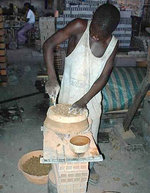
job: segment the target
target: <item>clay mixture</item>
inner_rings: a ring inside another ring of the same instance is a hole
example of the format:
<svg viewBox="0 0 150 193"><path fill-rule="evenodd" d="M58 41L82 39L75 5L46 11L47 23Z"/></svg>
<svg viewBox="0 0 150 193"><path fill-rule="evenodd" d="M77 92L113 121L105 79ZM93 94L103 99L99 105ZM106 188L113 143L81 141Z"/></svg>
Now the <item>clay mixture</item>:
<svg viewBox="0 0 150 193"><path fill-rule="evenodd" d="M63 105L65 104L58 104L60 105L56 105L54 109L53 107L53 112L54 112L59 115L67 116L68 117L74 115L72 116L77 116L80 114L78 113L79 114L74 114L69 112L69 108L72 106L68 104Z"/></svg>
<svg viewBox="0 0 150 193"><path fill-rule="evenodd" d="M23 171L31 175L39 176L48 175L48 174L51 169L51 164L41 164L40 161L40 157L42 156L36 157L34 156L28 160L24 163L22 167L23 167Z"/></svg>

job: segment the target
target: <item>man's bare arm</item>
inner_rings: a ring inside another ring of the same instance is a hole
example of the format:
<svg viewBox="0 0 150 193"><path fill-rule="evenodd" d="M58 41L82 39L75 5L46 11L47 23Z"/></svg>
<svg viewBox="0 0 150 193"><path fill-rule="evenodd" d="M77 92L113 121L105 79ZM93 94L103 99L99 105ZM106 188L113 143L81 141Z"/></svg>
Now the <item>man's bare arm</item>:
<svg viewBox="0 0 150 193"><path fill-rule="evenodd" d="M64 28L59 30L54 34L47 40L46 41L43 46L44 57L45 65L46 63L48 75L50 80L57 80L56 75L54 67L54 50L56 47L58 45L68 39L72 36L82 32L83 28L82 21L81 19L76 19L71 22L65 27Z"/></svg>

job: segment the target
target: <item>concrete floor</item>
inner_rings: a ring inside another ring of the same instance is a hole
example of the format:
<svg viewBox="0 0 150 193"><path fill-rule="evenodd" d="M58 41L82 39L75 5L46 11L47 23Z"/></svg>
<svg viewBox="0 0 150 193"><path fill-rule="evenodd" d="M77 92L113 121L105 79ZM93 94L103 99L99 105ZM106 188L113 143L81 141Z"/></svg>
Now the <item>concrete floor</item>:
<svg viewBox="0 0 150 193"><path fill-rule="evenodd" d="M100 163L96 163L95 167L100 176L100 180L98 184L94 186L90 185L88 187L88 193L100 193L104 192L123 193L148 193L150 189L150 185L149 181L150 177L150 152L143 138L136 133L136 138L125 140L120 135L123 129L122 124L122 119L118 119L103 125L101 129L109 132L110 139L110 143L100 143L99 145L101 150L105 157L104 161ZM32 184L26 180L22 174L17 170L17 164L20 157L24 154L34 150L42 149L42 145L43 135L40 129L45 118L45 114L40 111L36 106L46 100L42 94L27 98L18 100L14 102L10 102L4 105L6 106L10 106L17 103L19 107L23 107L24 111L22 115L22 121L18 121L10 122L0 127L0 193L47 193L47 185L38 185ZM12 76L9 82L10 84L6 88L0 87L0 101L13 97L31 93L37 91L34 85L36 79L36 75L39 70L43 60L41 56L30 49L18 49L20 50L8 51L8 62L13 72L15 68L16 78Z"/></svg>

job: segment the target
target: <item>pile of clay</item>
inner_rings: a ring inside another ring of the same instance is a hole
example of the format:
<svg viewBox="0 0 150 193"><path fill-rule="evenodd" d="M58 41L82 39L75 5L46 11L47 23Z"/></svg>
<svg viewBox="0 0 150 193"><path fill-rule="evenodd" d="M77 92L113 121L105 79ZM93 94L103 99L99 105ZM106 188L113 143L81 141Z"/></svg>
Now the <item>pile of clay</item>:
<svg viewBox="0 0 150 193"><path fill-rule="evenodd" d="M37 157L34 156L28 160L22 165L23 169L23 171L31 175L37 176L41 176L48 175L48 174L51 169L51 164L41 164L40 161L41 156Z"/></svg>
<svg viewBox="0 0 150 193"><path fill-rule="evenodd" d="M45 127L54 131L57 133L66 134L76 134L87 129L89 125L88 122L88 111L86 110L83 111L81 115L81 113L75 114L73 112L71 113L69 112L71 105L67 104L58 104L55 106L51 106L48 110L46 120L44 121L44 125Z"/></svg>

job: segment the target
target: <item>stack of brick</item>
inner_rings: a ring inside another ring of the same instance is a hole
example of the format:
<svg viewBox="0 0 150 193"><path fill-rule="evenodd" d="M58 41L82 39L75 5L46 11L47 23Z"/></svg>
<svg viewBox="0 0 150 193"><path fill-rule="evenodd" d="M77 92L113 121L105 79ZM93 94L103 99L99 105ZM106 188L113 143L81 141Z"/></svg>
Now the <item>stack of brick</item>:
<svg viewBox="0 0 150 193"><path fill-rule="evenodd" d="M6 53L4 33L4 26L3 21L2 8L0 8L0 85L5 86L7 83L7 78L6 63Z"/></svg>
<svg viewBox="0 0 150 193"><path fill-rule="evenodd" d="M65 10L64 10L62 15L60 15L57 19L56 26L57 30L63 28L67 23L76 18L81 18L91 20L93 13L96 9L99 6L104 3L106 3L106 0L86 0L86 1L81 3L81 1L75 0L74 1L70 0L66 0L65 6L66 4ZM131 10L126 10L124 11L120 11L121 15L121 19L119 24L117 28L114 33L114 34L119 40L119 46L122 48L129 48L130 46L131 36L132 32L131 17ZM117 7L119 7L119 6L115 0L110 1ZM67 41L60 46L67 48Z"/></svg>
<svg viewBox="0 0 150 193"><path fill-rule="evenodd" d="M55 33L55 21L54 17L40 17L39 22L40 35L41 43L41 49L42 51L43 44L51 35Z"/></svg>
<svg viewBox="0 0 150 193"><path fill-rule="evenodd" d="M88 163L89 162L79 162L75 163L63 163L53 164L53 169L55 174L55 178L57 187L57 192L60 193L86 193L88 177L89 176Z"/></svg>

